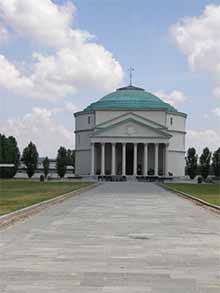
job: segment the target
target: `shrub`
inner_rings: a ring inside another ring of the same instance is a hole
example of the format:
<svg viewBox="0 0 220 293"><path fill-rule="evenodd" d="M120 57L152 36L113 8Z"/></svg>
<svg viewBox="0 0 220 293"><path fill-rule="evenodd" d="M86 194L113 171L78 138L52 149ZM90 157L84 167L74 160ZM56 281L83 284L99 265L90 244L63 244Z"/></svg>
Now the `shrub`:
<svg viewBox="0 0 220 293"><path fill-rule="evenodd" d="M15 166L13 167L0 167L0 178L11 178L15 176L16 175L20 160L20 153L18 148L16 139L12 136L9 136L8 138L4 135L0 135L0 163L5 164L12 164Z"/></svg>
<svg viewBox="0 0 220 293"><path fill-rule="evenodd" d="M44 174L45 178L47 178L49 171L49 160L47 156L43 161L43 166Z"/></svg>
<svg viewBox="0 0 220 293"><path fill-rule="evenodd" d="M212 161L212 165L214 172L214 173L216 177L220 177L220 148L218 148L213 154Z"/></svg>
<svg viewBox="0 0 220 293"><path fill-rule="evenodd" d="M26 171L29 178L31 178L34 174L37 167L38 159L38 154L36 146L31 142L30 142L27 147L24 148L22 158L23 161L26 166Z"/></svg>
<svg viewBox="0 0 220 293"><path fill-rule="evenodd" d="M200 162L201 174L204 180L205 179L208 177L210 169L211 151L210 153L209 148L206 147L203 151L202 155L200 157Z"/></svg>
<svg viewBox="0 0 220 293"><path fill-rule="evenodd" d="M189 148L187 152L187 157L185 158L186 162L187 175L188 174L190 178L190 179L194 179L196 176L197 168L198 154L197 156L195 148Z"/></svg>
<svg viewBox="0 0 220 293"><path fill-rule="evenodd" d="M65 175L67 167L67 152L65 148L64 147L60 147L58 151L57 157L56 160L56 166L57 172L60 178L63 178Z"/></svg>
<svg viewBox="0 0 220 293"><path fill-rule="evenodd" d="M41 174L40 177L40 181L43 182L44 182L44 178L45 180L44 175Z"/></svg>

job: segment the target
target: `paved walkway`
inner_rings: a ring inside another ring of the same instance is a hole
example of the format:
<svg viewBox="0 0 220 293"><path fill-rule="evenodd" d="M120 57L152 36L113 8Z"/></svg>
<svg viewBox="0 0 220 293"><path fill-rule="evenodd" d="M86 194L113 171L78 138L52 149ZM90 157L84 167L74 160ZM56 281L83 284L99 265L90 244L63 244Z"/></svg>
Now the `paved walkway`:
<svg viewBox="0 0 220 293"><path fill-rule="evenodd" d="M106 183L98 187L68 200L63 203L45 210L22 223L18 223L4 231L0 232L0 292L54 293L59 292L90 293L113 293L148 292L187 293L220 292L219 272L220 266L219 254L220 244L220 219L218 215L164 190L151 183Z"/></svg>

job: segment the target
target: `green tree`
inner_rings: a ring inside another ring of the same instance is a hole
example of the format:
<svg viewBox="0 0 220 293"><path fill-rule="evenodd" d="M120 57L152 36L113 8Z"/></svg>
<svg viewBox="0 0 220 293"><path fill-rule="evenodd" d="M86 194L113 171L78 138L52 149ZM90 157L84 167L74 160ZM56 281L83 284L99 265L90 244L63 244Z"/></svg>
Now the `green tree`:
<svg viewBox="0 0 220 293"><path fill-rule="evenodd" d="M37 167L38 159L39 156L37 150L36 145L31 142L30 142L27 147L24 148L22 158L23 163L25 164L27 169L26 170L28 177L31 178L34 174Z"/></svg>
<svg viewBox="0 0 220 293"><path fill-rule="evenodd" d="M71 166L73 167L73 171L74 173L75 165L75 150L72 150L68 149L67 152L67 165Z"/></svg>
<svg viewBox="0 0 220 293"><path fill-rule="evenodd" d="M220 148L218 148L213 154L212 161L212 165L214 172L214 173L216 177L220 177Z"/></svg>
<svg viewBox="0 0 220 293"><path fill-rule="evenodd" d="M47 178L49 171L49 161L48 157L45 157L44 161L43 159L43 167L45 178Z"/></svg>
<svg viewBox="0 0 220 293"><path fill-rule="evenodd" d="M187 157L185 158L186 162L186 166L188 175L189 175L190 179L194 179L196 176L197 168L198 154L197 156L195 148L189 148L187 152Z"/></svg>
<svg viewBox="0 0 220 293"><path fill-rule="evenodd" d="M65 175L67 167L67 150L65 148L61 146L58 151L58 152L56 160L56 166L57 172L60 178L63 178Z"/></svg>
<svg viewBox="0 0 220 293"><path fill-rule="evenodd" d="M201 174L204 180L205 179L208 177L210 169L211 153L208 147L207 147L203 149L203 152L200 157L200 166Z"/></svg>
<svg viewBox="0 0 220 293"><path fill-rule="evenodd" d="M14 167L0 167L0 177L3 178L10 178L14 177L17 172L20 160L20 153L18 148L16 139L12 136L9 136L8 138L4 135L0 135L0 163L5 164L14 164Z"/></svg>

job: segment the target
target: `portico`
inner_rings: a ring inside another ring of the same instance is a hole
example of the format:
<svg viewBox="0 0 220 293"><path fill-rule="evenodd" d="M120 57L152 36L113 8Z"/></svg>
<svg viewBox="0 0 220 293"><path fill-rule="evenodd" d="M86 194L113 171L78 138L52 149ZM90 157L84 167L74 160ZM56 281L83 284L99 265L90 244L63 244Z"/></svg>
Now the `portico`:
<svg viewBox="0 0 220 293"><path fill-rule="evenodd" d="M149 175L156 176L167 176L168 146L168 142L140 142L142 143L134 142L109 142L91 142L91 176L98 175L110 175L114 176L117 175L128 176L126 175L134 176L138 175L149 176Z"/></svg>

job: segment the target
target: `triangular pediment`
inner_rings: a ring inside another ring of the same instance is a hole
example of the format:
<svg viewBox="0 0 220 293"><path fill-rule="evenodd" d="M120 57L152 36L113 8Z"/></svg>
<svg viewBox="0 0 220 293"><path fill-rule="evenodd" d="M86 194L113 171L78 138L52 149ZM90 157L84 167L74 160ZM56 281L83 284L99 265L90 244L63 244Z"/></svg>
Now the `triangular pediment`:
<svg viewBox="0 0 220 293"><path fill-rule="evenodd" d="M155 138L170 138L171 136L166 130L165 128L158 127L157 123L155 128L155 123L151 121L150 122L145 120L145 119L141 121L135 117L126 117L125 115L124 119L123 119L118 122L110 123L110 125L106 124L105 126L103 123L102 127L96 128L94 135L96 137L134 137Z"/></svg>
<svg viewBox="0 0 220 293"><path fill-rule="evenodd" d="M111 126L112 126L117 123L124 121L128 119L132 119L138 122L145 124L154 128L162 129L163 130L167 130L167 128L163 125L146 118L137 114L133 112L130 112L123 114L114 118L97 125L96 128L98 129L105 128Z"/></svg>

